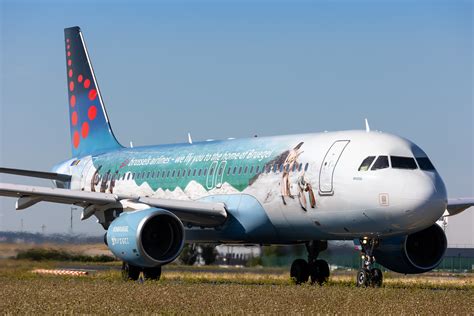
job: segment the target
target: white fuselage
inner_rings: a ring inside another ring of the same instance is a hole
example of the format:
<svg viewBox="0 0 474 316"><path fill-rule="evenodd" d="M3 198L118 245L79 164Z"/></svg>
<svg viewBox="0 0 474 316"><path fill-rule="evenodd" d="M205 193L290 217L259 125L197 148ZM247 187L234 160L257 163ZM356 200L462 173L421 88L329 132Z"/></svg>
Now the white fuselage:
<svg viewBox="0 0 474 316"><path fill-rule="evenodd" d="M221 201L228 204L229 212L238 224L214 228L190 227L187 231L187 239L200 241L282 243L324 239L350 239L368 236L380 237L406 234L424 229L437 221L446 209L447 198L444 183L436 170L422 170L416 158L427 158L426 154L415 144L397 136L376 132L352 131L336 132L198 143L126 149L91 157L83 157L76 165L70 160L58 166L55 171L74 175L70 188L84 191L97 190L130 196L144 196L177 199ZM412 158L415 168L401 168L392 165L392 157ZM381 156L388 156L388 166L377 170L370 170ZM125 211L147 207L129 201L124 204ZM359 169L364 159L373 156L373 161L365 168ZM183 157L198 157L202 151L202 159L180 159L180 152ZM100 177L100 172L104 173L111 169L110 178ZM266 169L263 173L255 171L257 166ZM94 184L94 179L98 173L100 181ZM111 187L111 176L117 174ZM216 171L211 175L212 167Z"/></svg>

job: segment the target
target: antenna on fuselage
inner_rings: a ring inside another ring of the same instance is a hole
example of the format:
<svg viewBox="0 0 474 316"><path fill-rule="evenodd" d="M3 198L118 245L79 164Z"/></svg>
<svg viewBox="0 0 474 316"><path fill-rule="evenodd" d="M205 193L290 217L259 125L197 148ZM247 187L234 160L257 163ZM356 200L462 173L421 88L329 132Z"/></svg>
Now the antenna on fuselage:
<svg viewBox="0 0 474 316"><path fill-rule="evenodd" d="M191 144L192 144L192 140L191 135L188 131L188 143Z"/></svg>
<svg viewBox="0 0 474 316"><path fill-rule="evenodd" d="M370 128L367 118L365 118L365 126L366 132L370 132Z"/></svg>

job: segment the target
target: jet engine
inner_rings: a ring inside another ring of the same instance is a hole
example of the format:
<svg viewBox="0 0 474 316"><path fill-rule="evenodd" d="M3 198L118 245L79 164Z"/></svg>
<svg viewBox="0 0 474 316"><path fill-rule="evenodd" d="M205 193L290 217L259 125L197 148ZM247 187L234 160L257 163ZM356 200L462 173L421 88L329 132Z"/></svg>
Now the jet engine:
<svg viewBox="0 0 474 316"><path fill-rule="evenodd" d="M163 209L151 208L145 210L141 210L130 212L124 212L111 223L107 231L106 237L107 245L114 255L124 261L136 266L147 267L156 267L173 261L180 253L184 245L184 228L182 223L178 217L172 213Z"/></svg>
<svg viewBox="0 0 474 316"><path fill-rule="evenodd" d="M447 245L447 240L444 232L438 224L433 225L421 231L404 236L380 240L379 245L374 250L374 254L377 262L387 268L396 272L407 274L423 273L431 270L438 266L444 255Z"/></svg>

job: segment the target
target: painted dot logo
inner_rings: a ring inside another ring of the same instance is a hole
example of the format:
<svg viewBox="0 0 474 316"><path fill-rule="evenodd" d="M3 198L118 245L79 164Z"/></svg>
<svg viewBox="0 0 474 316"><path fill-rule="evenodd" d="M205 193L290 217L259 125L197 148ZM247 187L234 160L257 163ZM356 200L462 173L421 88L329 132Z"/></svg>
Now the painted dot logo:
<svg viewBox="0 0 474 316"><path fill-rule="evenodd" d="M86 122L83 122L82 126L81 131L82 138L87 138L89 131L89 124L86 120Z"/></svg>
<svg viewBox="0 0 474 316"><path fill-rule="evenodd" d="M89 135L94 125L92 123L97 117L98 113L97 104L94 103L98 98L98 91L91 79L88 73L80 73L83 71L82 66L73 64L73 57L71 51L72 46L77 45L68 39L66 40L67 64L67 74L69 81L69 85L70 97L69 101L71 109L72 142L75 149L79 148L82 139L86 139Z"/></svg>
<svg viewBox="0 0 474 316"><path fill-rule="evenodd" d="M89 107L88 112L88 117L90 121L91 119L91 121L95 119L97 114L97 108L93 105Z"/></svg>
<svg viewBox="0 0 474 316"><path fill-rule="evenodd" d="M72 114L71 118L71 122L73 126L76 126L78 121L78 116L76 111L75 110Z"/></svg>
<svg viewBox="0 0 474 316"><path fill-rule="evenodd" d="M89 92L88 96L89 100L93 101L97 96L97 91L95 89L91 89Z"/></svg>

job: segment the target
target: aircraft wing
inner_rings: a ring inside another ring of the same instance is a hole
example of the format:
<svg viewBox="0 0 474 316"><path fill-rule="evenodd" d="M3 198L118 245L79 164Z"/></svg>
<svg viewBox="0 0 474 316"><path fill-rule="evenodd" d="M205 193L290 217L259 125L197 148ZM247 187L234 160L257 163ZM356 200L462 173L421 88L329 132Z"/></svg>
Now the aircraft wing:
<svg viewBox="0 0 474 316"><path fill-rule="evenodd" d="M121 200L130 200L134 202L146 204L152 207L162 208L172 212L182 220L182 221L205 227L210 227L222 224L227 219L227 214L224 203L214 202L192 201L165 199L160 199L149 197L138 197L97 192L79 191L67 189L20 185L7 183L0 183L0 196L17 197L16 209L19 210L25 209L39 202L44 201L56 203L77 205L85 208L94 209L89 206L104 206L120 203ZM93 214L88 214L88 216L83 216L83 220Z"/></svg>
<svg viewBox="0 0 474 316"><path fill-rule="evenodd" d="M446 216L452 216L460 213L472 206L474 206L474 198L455 198L453 199L448 199L447 212L450 214Z"/></svg>

